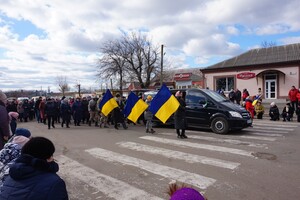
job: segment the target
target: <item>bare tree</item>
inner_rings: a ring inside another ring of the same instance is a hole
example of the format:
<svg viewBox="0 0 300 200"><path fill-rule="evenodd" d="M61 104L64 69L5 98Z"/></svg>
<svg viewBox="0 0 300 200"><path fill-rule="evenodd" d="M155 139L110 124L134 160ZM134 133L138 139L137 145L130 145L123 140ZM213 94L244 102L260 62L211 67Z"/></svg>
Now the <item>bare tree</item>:
<svg viewBox="0 0 300 200"><path fill-rule="evenodd" d="M119 46L119 41L108 41L101 47L101 51L102 55L98 61L98 77L102 79L113 78L119 78L119 88L121 92L123 88L123 85L122 85L125 67L125 61L120 54L121 53L120 49L116 48Z"/></svg>
<svg viewBox="0 0 300 200"><path fill-rule="evenodd" d="M122 92L124 80L125 77L126 81L124 82L132 81L136 81L140 83L141 88L146 88L150 85L152 80L158 72L159 64L155 64L159 61L159 53L158 48L153 46L150 40L148 40L146 36L140 33L138 34L132 33L128 35L123 34L123 37L113 41L109 41L102 45L102 47L100 48L102 55L99 60L98 71L98 77L103 78L118 78L119 88Z"/></svg>
<svg viewBox="0 0 300 200"><path fill-rule="evenodd" d="M70 88L67 82L67 80L66 76L57 76L56 79L56 83L57 83L59 87L59 91L62 92L62 95L65 96L65 92L70 90Z"/></svg>
<svg viewBox="0 0 300 200"><path fill-rule="evenodd" d="M147 37L147 36L140 33L131 33L131 34L123 36L121 44L123 48L119 48L125 51L121 54L126 61L127 65L126 64L126 69L130 72L131 78L137 80L140 84L141 88L148 88L150 85L152 80L159 71L160 68L158 63L159 61L159 50L158 46L155 47L152 43Z"/></svg>
<svg viewBox="0 0 300 200"><path fill-rule="evenodd" d="M273 41L269 42L267 42L266 40L261 43L262 48L264 48L273 47L277 45L276 42L271 42Z"/></svg>

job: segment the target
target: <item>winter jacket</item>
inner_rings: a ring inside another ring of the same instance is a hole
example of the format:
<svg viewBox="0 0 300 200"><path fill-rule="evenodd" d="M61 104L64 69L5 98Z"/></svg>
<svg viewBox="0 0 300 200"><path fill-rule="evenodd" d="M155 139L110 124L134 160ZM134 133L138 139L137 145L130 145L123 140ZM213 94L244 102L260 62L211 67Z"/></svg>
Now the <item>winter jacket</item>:
<svg viewBox="0 0 300 200"><path fill-rule="evenodd" d="M261 103L260 105L256 104L255 106L255 110L256 114L260 113L264 113L264 107Z"/></svg>
<svg viewBox="0 0 300 200"><path fill-rule="evenodd" d="M300 101L300 92L298 92L296 96L296 97L298 100L299 103Z"/></svg>
<svg viewBox="0 0 300 200"><path fill-rule="evenodd" d="M45 105L45 114L48 116L55 116L56 110L56 106L54 102L52 101L47 101Z"/></svg>
<svg viewBox="0 0 300 200"><path fill-rule="evenodd" d="M33 157L25 154L20 156L10 168L9 175L6 179L3 185L0 189L0 199L3 200L67 200L68 196L65 183L56 173L58 170L58 164L53 161L49 163L45 160L38 159Z"/></svg>
<svg viewBox="0 0 300 200"><path fill-rule="evenodd" d="M69 121L71 118L71 112L72 114L71 108L67 101L63 101L60 106L60 113L63 120Z"/></svg>
<svg viewBox="0 0 300 200"><path fill-rule="evenodd" d="M291 89L288 94L290 101L293 102L297 101L297 96L296 98L298 91L297 89Z"/></svg>
<svg viewBox="0 0 300 200"><path fill-rule="evenodd" d="M269 110L269 115L271 118L277 120L275 119L279 119L279 115L280 115L278 107L275 105L276 106L271 106Z"/></svg>
<svg viewBox="0 0 300 200"><path fill-rule="evenodd" d="M252 120L254 117L254 106L252 104L252 100L248 99L246 99L245 104L245 109L250 113Z"/></svg>
<svg viewBox="0 0 300 200"><path fill-rule="evenodd" d="M11 165L11 163L14 163L15 159L17 159L21 154L21 146L18 144L11 143L7 143L3 146L5 147L0 151L0 187L2 186L5 179L9 174L9 168Z"/></svg>
<svg viewBox="0 0 300 200"><path fill-rule="evenodd" d="M148 107L144 113L144 119L148 121L151 121L153 119L153 115L151 111L149 110L151 103L151 101L146 100L146 102L148 105Z"/></svg>
<svg viewBox="0 0 300 200"><path fill-rule="evenodd" d="M180 104L177 110L174 114L174 119L175 129L186 129L187 125L186 118L186 104L184 100L180 97L178 98L177 96L177 99Z"/></svg>
<svg viewBox="0 0 300 200"><path fill-rule="evenodd" d="M3 138L4 136L8 136L10 135L9 124L9 117L6 109L4 105L0 105L0 151L3 147L3 141L4 143Z"/></svg>

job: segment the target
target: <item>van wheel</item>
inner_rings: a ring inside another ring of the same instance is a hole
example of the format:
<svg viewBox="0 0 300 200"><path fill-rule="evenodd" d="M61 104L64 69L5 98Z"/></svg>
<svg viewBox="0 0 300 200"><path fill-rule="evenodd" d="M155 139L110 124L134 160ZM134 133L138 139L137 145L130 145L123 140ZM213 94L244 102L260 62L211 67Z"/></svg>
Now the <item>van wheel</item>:
<svg viewBox="0 0 300 200"><path fill-rule="evenodd" d="M211 123L211 128L214 133L220 134L224 134L228 133L229 128L228 123L226 119L222 117L217 117L213 119Z"/></svg>

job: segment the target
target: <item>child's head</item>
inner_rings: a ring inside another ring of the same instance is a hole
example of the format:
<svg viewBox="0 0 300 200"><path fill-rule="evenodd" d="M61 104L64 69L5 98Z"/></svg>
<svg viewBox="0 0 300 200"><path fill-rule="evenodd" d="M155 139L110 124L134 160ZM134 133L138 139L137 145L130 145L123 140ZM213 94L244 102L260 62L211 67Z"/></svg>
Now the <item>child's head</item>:
<svg viewBox="0 0 300 200"><path fill-rule="evenodd" d="M28 129L24 128L17 128L15 132L15 136L23 136L29 138L31 137L31 133Z"/></svg>
<svg viewBox="0 0 300 200"><path fill-rule="evenodd" d="M178 185L176 182L172 182L170 183L169 184L169 188L168 193L170 196L170 200L207 200L206 198L202 196L202 194L196 190L191 187L188 186L183 184L182 185Z"/></svg>

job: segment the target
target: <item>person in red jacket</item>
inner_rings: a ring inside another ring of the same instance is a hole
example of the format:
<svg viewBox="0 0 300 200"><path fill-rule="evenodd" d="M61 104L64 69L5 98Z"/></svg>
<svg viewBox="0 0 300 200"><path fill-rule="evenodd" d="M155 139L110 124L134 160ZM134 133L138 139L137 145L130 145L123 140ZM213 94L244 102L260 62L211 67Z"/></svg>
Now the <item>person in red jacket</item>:
<svg viewBox="0 0 300 200"><path fill-rule="evenodd" d="M255 110L253 105L252 104L253 102L250 96L248 96L245 101L245 109L249 112L252 119L253 119L255 114L254 113Z"/></svg>
<svg viewBox="0 0 300 200"><path fill-rule="evenodd" d="M296 96L298 102L298 106L300 103L300 87Z"/></svg>
<svg viewBox="0 0 300 200"><path fill-rule="evenodd" d="M288 94L290 100L290 104L291 103L294 110L296 110L296 109L298 106L298 102L297 98L298 90L294 87L296 86L292 86L292 87Z"/></svg>

